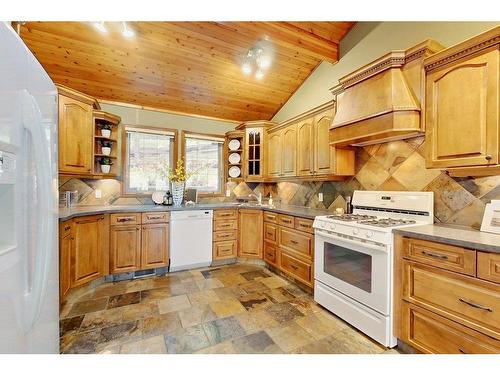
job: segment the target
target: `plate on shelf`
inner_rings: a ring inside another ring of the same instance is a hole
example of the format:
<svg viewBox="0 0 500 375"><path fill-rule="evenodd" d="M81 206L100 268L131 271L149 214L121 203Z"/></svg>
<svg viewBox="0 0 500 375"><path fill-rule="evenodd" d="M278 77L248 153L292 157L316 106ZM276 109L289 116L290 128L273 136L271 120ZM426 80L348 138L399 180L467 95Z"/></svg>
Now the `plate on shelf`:
<svg viewBox="0 0 500 375"><path fill-rule="evenodd" d="M239 163L241 159L240 154L236 153L231 153L228 159L230 164L237 164Z"/></svg>
<svg viewBox="0 0 500 375"><path fill-rule="evenodd" d="M228 149L234 151L239 149L241 144L239 143L241 142L237 139L232 139L228 144Z"/></svg>
<svg viewBox="0 0 500 375"><path fill-rule="evenodd" d="M165 192L163 191L156 191L152 193L152 199L155 204L162 204L164 199Z"/></svg>
<svg viewBox="0 0 500 375"><path fill-rule="evenodd" d="M241 171L239 167L237 166L232 166L228 171L229 177L233 178L237 178L240 177L241 173Z"/></svg>

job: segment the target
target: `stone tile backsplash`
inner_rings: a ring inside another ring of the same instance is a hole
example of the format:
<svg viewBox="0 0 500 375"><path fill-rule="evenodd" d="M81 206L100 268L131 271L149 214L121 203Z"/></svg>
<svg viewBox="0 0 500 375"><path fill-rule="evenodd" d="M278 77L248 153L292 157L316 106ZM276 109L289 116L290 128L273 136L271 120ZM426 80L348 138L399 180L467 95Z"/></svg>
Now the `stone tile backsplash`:
<svg viewBox="0 0 500 375"><path fill-rule="evenodd" d="M445 223L469 226L479 229L485 205L492 199L500 199L500 176L473 178L452 178L442 171L425 169L424 137L409 139L362 147L356 150L356 175L341 182L302 182L256 183L228 183L227 188L231 190L231 197L201 198L202 202L231 201L239 197L246 197L253 192L260 192L266 197L272 194L274 200L288 204L333 210L338 207L345 207L345 197L352 194L353 190L370 190L433 191L435 203L435 221ZM120 197L120 182L116 180L86 180L62 178L60 184L60 191L79 190L79 205L131 205L152 203L150 198ZM94 189L101 189L102 199L95 198ZM318 197L319 192L323 193L323 202L319 202Z"/></svg>

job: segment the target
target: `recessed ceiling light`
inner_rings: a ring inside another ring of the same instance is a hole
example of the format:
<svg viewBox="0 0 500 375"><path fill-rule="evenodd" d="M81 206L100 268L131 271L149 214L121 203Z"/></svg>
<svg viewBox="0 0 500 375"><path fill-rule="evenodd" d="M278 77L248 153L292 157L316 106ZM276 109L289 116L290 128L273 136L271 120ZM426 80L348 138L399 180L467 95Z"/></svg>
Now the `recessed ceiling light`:
<svg viewBox="0 0 500 375"><path fill-rule="evenodd" d="M128 28L126 22L123 22L123 26L122 35L127 38L131 38L131 37L135 36L135 32Z"/></svg>
<svg viewBox="0 0 500 375"><path fill-rule="evenodd" d="M259 69L256 71L255 78L259 80L263 78L264 76L264 72L261 70Z"/></svg>
<svg viewBox="0 0 500 375"><path fill-rule="evenodd" d="M245 75L250 75L252 73L252 69L251 65L247 62L248 63L244 63L242 67L242 70Z"/></svg>
<svg viewBox="0 0 500 375"><path fill-rule="evenodd" d="M101 22L93 22L94 27L98 30L103 33L107 33L108 30L107 30L106 26L105 26L103 21L99 21Z"/></svg>

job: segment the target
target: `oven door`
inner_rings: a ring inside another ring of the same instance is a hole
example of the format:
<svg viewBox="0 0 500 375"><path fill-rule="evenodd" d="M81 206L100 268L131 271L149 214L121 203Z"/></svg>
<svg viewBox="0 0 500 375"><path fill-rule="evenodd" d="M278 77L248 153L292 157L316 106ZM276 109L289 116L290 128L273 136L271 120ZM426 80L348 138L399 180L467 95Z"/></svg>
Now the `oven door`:
<svg viewBox="0 0 500 375"><path fill-rule="evenodd" d="M315 279L384 315L388 315L390 310L391 277L390 268L390 247L386 245L381 246L371 243L366 243L322 232L316 231L315 240Z"/></svg>

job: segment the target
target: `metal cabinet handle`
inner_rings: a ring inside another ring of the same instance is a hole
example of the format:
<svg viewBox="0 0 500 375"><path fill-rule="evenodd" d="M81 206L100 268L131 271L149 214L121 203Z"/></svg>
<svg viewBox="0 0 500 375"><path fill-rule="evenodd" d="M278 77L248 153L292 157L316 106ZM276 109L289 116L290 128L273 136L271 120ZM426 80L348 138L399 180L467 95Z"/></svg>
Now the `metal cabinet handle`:
<svg viewBox="0 0 500 375"><path fill-rule="evenodd" d="M436 253L431 253L426 251L422 251L422 254L431 257L445 260L448 259L448 256L444 255L434 254Z"/></svg>
<svg viewBox="0 0 500 375"><path fill-rule="evenodd" d="M492 160L492 155L487 155L486 154L485 159L488 161Z"/></svg>
<svg viewBox="0 0 500 375"><path fill-rule="evenodd" d="M307 228L311 227L310 226L309 224L299 223L299 226Z"/></svg>
<svg viewBox="0 0 500 375"><path fill-rule="evenodd" d="M299 269L298 268L298 267L294 265L290 265L291 268L295 270Z"/></svg>
<svg viewBox="0 0 500 375"><path fill-rule="evenodd" d="M132 221L136 218L132 217L120 217L122 218L118 218L117 221L118 222L125 222Z"/></svg>
<svg viewBox="0 0 500 375"><path fill-rule="evenodd" d="M460 348L458 349L460 353L465 354L469 354L462 348Z"/></svg>
<svg viewBox="0 0 500 375"><path fill-rule="evenodd" d="M484 310L489 312L493 312L493 309L489 308L490 307L485 307L472 302L467 301L461 298L459 298L459 301L468 305L474 308Z"/></svg>
<svg viewBox="0 0 500 375"><path fill-rule="evenodd" d="M147 217L149 220L160 219L164 218L163 214L162 216L147 216Z"/></svg>
<svg viewBox="0 0 500 375"><path fill-rule="evenodd" d="M287 219L282 219L282 222L287 223L291 223L291 220Z"/></svg>
<svg viewBox="0 0 500 375"><path fill-rule="evenodd" d="M267 255L270 257L274 257L274 254L273 253L269 253L268 251Z"/></svg>
<svg viewBox="0 0 500 375"><path fill-rule="evenodd" d="M297 245L298 243L298 241L294 240L290 240L290 242Z"/></svg>

